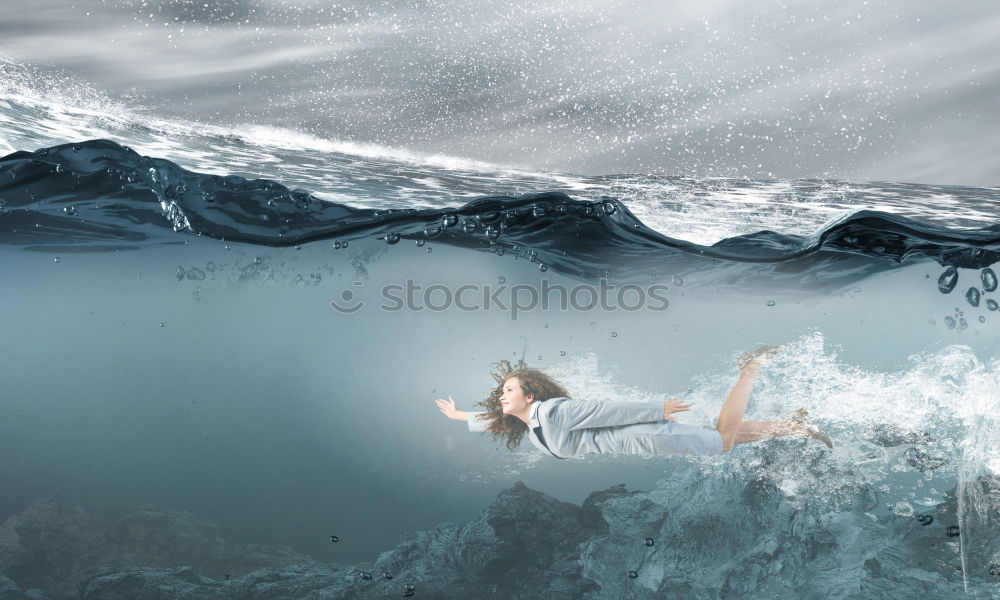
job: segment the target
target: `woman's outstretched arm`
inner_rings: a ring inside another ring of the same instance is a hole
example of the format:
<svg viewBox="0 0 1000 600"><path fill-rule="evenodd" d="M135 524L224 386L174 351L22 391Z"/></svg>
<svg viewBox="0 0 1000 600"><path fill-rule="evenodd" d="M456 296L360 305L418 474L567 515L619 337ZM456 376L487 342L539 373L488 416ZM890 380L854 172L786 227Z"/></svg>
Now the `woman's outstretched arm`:
<svg viewBox="0 0 1000 600"><path fill-rule="evenodd" d="M568 430L627 425L665 420L675 420L670 413L689 411L690 405L675 398L661 402L620 401L610 402L587 400L568 400L560 403L549 411L549 418Z"/></svg>
<svg viewBox="0 0 1000 600"><path fill-rule="evenodd" d="M438 398L436 402L442 413L450 419L468 422L469 431L485 431L486 425L480 421L477 416L485 413L463 411L458 409L455 402L449 394L448 400Z"/></svg>

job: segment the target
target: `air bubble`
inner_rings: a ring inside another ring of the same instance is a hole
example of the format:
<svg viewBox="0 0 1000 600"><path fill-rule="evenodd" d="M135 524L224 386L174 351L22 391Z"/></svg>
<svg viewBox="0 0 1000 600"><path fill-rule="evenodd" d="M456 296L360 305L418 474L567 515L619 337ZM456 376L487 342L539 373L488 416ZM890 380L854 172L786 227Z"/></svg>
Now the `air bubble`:
<svg viewBox="0 0 1000 600"><path fill-rule="evenodd" d="M958 273L956 267L948 267L938 279L938 288L941 293L946 294L950 293L956 287L958 280Z"/></svg>
<svg viewBox="0 0 1000 600"><path fill-rule="evenodd" d="M632 570L628 571L628 577L633 579L638 577L638 573L636 571Z"/></svg>
<svg viewBox="0 0 1000 600"><path fill-rule="evenodd" d="M983 316L979 316L978 319L980 323L984 323L986 322L986 318Z"/></svg>
<svg viewBox="0 0 1000 600"><path fill-rule="evenodd" d="M980 300L981 295L978 289L974 287L970 287L965 296L968 303L974 307L978 307Z"/></svg>
<svg viewBox="0 0 1000 600"><path fill-rule="evenodd" d="M474 233L477 229L477 225L476 221L469 219L464 222L463 227L464 232L468 234Z"/></svg>
<svg viewBox="0 0 1000 600"><path fill-rule="evenodd" d="M946 535L949 537L958 537L960 534L960 528L955 525L951 525L946 530Z"/></svg>
<svg viewBox="0 0 1000 600"><path fill-rule="evenodd" d="M649 537L646 537L644 542L647 547L649 547L654 546L654 542L653 538Z"/></svg>
<svg viewBox="0 0 1000 600"><path fill-rule="evenodd" d="M260 265L262 261L263 260L259 257L254 257L253 261L252 261L254 265Z"/></svg>
<svg viewBox="0 0 1000 600"><path fill-rule="evenodd" d="M506 278L503 276L499 276L498 278L498 282L499 284L503 284L506 283Z"/></svg>
<svg viewBox="0 0 1000 600"><path fill-rule="evenodd" d="M540 206L535 206L532 210L532 215L537 218L540 218L546 216L546 211L544 207Z"/></svg>
<svg viewBox="0 0 1000 600"><path fill-rule="evenodd" d="M159 326L162 328L165 328L165 324L164 322L160 322Z"/></svg>
<svg viewBox="0 0 1000 600"><path fill-rule="evenodd" d="M921 526L926 526L932 524L934 520L933 516L929 514L919 514L915 516L917 521Z"/></svg>
<svg viewBox="0 0 1000 600"><path fill-rule="evenodd" d="M408 592L412 592L415 591L415 587L411 584L405 584L404 589L404 590Z"/></svg>
<svg viewBox="0 0 1000 600"><path fill-rule="evenodd" d="M415 241L416 246L421 247L422 247L426 244L426 240L420 239L419 239Z"/></svg>
<svg viewBox="0 0 1000 600"><path fill-rule="evenodd" d="M986 303L987 308L991 311L996 311L1000 309L1000 305L997 301L992 299L988 299Z"/></svg>
<svg viewBox="0 0 1000 600"><path fill-rule="evenodd" d="M429 227L424 230L425 236L429 238L433 238L437 236L442 232L441 228L437 227Z"/></svg>
<svg viewBox="0 0 1000 600"><path fill-rule="evenodd" d="M950 316L946 316L944 319L946 327L950 330L951 330L955 329L956 325L956 319Z"/></svg>
<svg viewBox="0 0 1000 600"><path fill-rule="evenodd" d="M453 214L447 214L442 216L442 224L444 228L449 228L455 225L458 221L458 217Z"/></svg>
<svg viewBox="0 0 1000 600"><path fill-rule="evenodd" d="M776 305L776 302L773 300L769 300L765 303L768 307L772 307Z"/></svg>
<svg viewBox="0 0 1000 600"><path fill-rule="evenodd" d="M560 356L564 356L566 355L566 351L560 351Z"/></svg>
<svg viewBox="0 0 1000 600"><path fill-rule="evenodd" d="M611 337L615 338L618 337L618 333L616 332L612 332Z"/></svg>
<svg viewBox="0 0 1000 600"><path fill-rule="evenodd" d="M68 206L63 209L66 214L72 216L74 216L78 214L78 212L75 206Z"/></svg>
<svg viewBox="0 0 1000 600"><path fill-rule="evenodd" d="M61 258L57 256L58 257L54 257L53 262L55 263L59 263L61 262Z"/></svg>
<svg viewBox="0 0 1000 600"><path fill-rule="evenodd" d="M391 580L393 577L389 572L385 571L382 572L382 577L387 580Z"/></svg>
<svg viewBox="0 0 1000 600"><path fill-rule="evenodd" d="M178 266L175 275L177 279L177 281L181 281L185 279L186 273L186 272L183 266Z"/></svg>
<svg viewBox="0 0 1000 600"><path fill-rule="evenodd" d="M339 249L341 248L341 244L339 241L335 241L333 244L334 249Z"/></svg>
<svg viewBox="0 0 1000 600"><path fill-rule="evenodd" d="M486 234L489 239L494 240L499 237L500 233L495 227L489 226L486 230Z"/></svg>
<svg viewBox="0 0 1000 600"><path fill-rule="evenodd" d="M966 319L960 317L958 327L959 330L963 330L967 328L968 326Z"/></svg>
<svg viewBox="0 0 1000 600"><path fill-rule="evenodd" d="M539 271L544 272L548 270L548 268L547 266L543 264L539 264Z"/></svg>
<svg viewBox="0 0 1000 600"><path fill-rule="evenodd" d="M609 215L613 214L616 210L616 205L611 201L606 201L603 205L603 209L606 214Z"/></svg>
<svg viewBox="0 0 1000 600"><path fill-rule="evenodd" d="M65 171L64 167L60 164L61 165L56 165L55 170L56 173L61 173Z"/></svg>
<svg viewBox="0 0 1000 600"><path fill-rule="evenodd" d="M363 571L359 574L362 580L370 580L372 579L372 575L367 572Z"/></svg>
<svg viewBox="0 0 1000 600"><path fill-rule="evenodd" d="M331 535L330 537L330 541L335 543L339 542L339 537L335 535Z"/></svg>
<svg viewBox="0 0 1000 600"><path fill-rule="evenodd" d="M998 286L998 281L995 272L990 268L986 268L981 271L981 279L983 286L984 292L992 292L996 290Z"/></svg>
<svg viewBox="0 0 1000 600"><path fill-rule="evenodd" d="M671 279L673 284L677 286L683 286L684 283L682 278L678 275L674 274Z"/></svg>
<svg viewBox="0 0 1000 600"><path fill-rule="evenodd" d="M399 241L400 237L398 233L393 232L391 233L387 233L384 237L385 241L389 244L395 244Z"/></svg>

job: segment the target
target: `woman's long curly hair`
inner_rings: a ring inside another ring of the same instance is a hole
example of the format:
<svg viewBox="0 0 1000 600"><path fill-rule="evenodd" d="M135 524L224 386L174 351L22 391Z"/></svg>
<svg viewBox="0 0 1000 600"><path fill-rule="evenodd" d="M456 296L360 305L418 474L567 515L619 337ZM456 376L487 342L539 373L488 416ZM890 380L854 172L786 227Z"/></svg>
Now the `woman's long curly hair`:
<svg viewBox="0 0 1000 600"><path fill-rule="evenodd" d="M512 377L517 377L525 395L534 395L533 402L542 402L552 398L563 397L570 398L565 388L548 375L537 369L528 368L522 357L514 365L505 359L492 364L494 369L491 373L497 385L488 398L474 404L484 408L487 414L481 419L487 423L486 430L492 433L494 440L505 438L507 448L512 451L518 447L528 429L527 425L515 416L503 414L500 399L503 394L503 383Z"/></svg>

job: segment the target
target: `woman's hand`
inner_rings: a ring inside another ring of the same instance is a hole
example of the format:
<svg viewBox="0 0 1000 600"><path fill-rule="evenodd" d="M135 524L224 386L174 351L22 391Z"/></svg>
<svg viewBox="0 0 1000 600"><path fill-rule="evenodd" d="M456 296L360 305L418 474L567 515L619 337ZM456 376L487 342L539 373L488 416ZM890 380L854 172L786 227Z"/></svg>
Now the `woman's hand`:
<svg viewBox="0 0 1000 600"><path fill-rule="evenodd" d="M664 401L664 418L676 422L676 418L672 417L670 413L689 411L690 409L690 405L675 398Z"/></svg>
<svg viewBox="0 0 1000 600"><path fill-rule="evenodd" d="M447 401L439 398L435 401L442 413L450 419L457 420L464 420L465 412L458 410L455 402L449 394Z"/></svg>

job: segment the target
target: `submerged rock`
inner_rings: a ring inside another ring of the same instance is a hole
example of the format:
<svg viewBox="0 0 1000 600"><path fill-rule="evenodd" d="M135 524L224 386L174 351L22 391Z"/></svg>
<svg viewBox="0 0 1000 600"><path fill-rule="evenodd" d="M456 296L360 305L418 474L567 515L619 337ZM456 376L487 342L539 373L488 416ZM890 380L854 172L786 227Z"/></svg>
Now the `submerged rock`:
<svg viewBox="0 0 1000 600"><path fill-rule="evenodd" d="M921 527L912 517L873 515L879 496L852 467L833 464L826 453L778 441L718 464L682 463L651 491L628 491L623 484L591 494L579 507L515 483L475 520L466 524L443 523L431 530L405 534L397 547L380 555L374 564L341 568L309 561L251 571L224 581L205 573L239 553L212 534L212 528L183 513L147 508L113 527L62 501L42 500L0 528L1 600L35 598L26 589L46 580L45 598L96 600L147 598L210 600L278 600L416 597L443 599L494 598L614 599L707 598L963 598L963 575L954 570L958 545L947 541L946 530L957 522L957 496L962 493L975 507L962 522L970 598L996 588L989 570L1000 554L1000 479L993 477L966 483L933 510L938 520ZM174 544L186 540L203 548L200 565L107 565L102 562L131 555L149 563L176 560ZM59 584L57 574L79 577L76 588ZM157 531L145 515L155 514L168 528ZM392 573L392 577L360 578L359 573ZM99 540L88 554L86 539ZM280 552L273 560L297 558ZM157 546L165 534L172 542Z"/></svg>
<svg viewBox="0 0 1000 600"><path fill-rule="evenodd" d="M878 424L867 429L862 435L863 439L873 444L884 447L893 447L905 444L926 444L934 441L934 438L925 432L915 431L908 431L894 425L888 424Z"/></svg>

